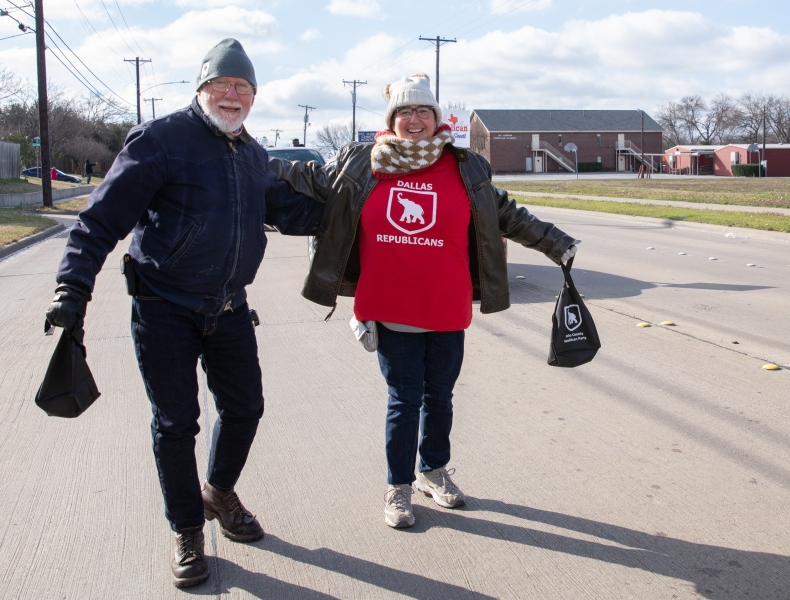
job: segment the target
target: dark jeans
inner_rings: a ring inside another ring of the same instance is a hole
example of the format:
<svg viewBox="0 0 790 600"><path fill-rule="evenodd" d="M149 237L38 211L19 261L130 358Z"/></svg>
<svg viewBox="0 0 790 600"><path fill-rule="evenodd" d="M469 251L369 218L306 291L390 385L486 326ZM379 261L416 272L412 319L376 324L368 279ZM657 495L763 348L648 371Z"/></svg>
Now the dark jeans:
<svg viewBox="0 0 790 600"><path fill-rule="evenodd" d="M247 304L215 317L207 317L162 299L134 298L132 305L132 334L140 369L153 410L152 430L153 448L165 505L165 513L173 531L187 532L201 529L204 523L203 505L195 455L195 438L199 431L200 403L198 397L197 365L201 356L219 416L213 430L213 439L208 462L207 480L218 489L226 491L234 487L245 463L263 411L262 377L257 354L257 343Z"/></svg>
<svg viewBox="0 0 790 600"><path fill-rule="evenodd" d="M452 392L463 362L464 331L413 333L395 332L378 323L379 342L378 355L381 371L387 383L389 395L385 439L385 445L388 468L388 484L411 484L415 479L415 465L418 448L420 457L419 472L445 467L450 461L450 434L453 419Z"/></svg>
<svg viewBox="0 0 790 600"><path fill-rule="evenodd" d="M92 175L92 173L87 173L86 175L88 185L90 183Z"/></svg>

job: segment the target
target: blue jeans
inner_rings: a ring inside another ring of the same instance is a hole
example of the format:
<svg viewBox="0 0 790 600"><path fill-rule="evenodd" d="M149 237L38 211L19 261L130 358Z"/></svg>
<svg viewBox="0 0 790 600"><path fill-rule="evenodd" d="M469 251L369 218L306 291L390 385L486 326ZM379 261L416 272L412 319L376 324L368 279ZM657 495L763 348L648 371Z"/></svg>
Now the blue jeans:
<svg viewBox="0 0 790 600"><path fill-rule="evenodd" d="M214 427L206 479L216 488L226 491L234 487L244 466L264 408L261 371L257 354L257 343L247 304L213 317L208 317L159 298L134 298L132 305L132 333L139 366L153 411L152 423L153 449L165 505L165 513L173 531L188 532L202 529L204 522L203 504L195 454L195 438L199 431L200 404L198 396L197 364L201 358L219 415Z"/></svg>
<svg viewBox="0 0 790 600"><path fill-rule="evenodd" d="M418 449L420 454L419 472L443 468L450 460L450 435L453 419L452 392L463 362L464 331L413 333L395 332L377 323L379 336L378 355L380 369L387 383L389 395L386 423L385 446L388 469L388 483L393 485L410 484L415 480L415 465Z"/></svg>

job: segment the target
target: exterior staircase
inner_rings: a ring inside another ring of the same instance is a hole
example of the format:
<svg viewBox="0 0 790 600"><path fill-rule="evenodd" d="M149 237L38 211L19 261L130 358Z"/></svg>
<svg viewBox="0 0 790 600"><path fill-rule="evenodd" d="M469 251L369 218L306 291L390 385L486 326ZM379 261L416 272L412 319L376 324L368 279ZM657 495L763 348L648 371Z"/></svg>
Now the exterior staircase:
<svg viewBox="0 0 790 600"><path fill-rule="evenodd" d="M624 154L632 156L641 162L642 162L642 150L630 141L626 140L618 149L618 154ZM659 170L654 161L654 156L644 156L644 166L651 169L651 172L655 173Z"/></svg>
<svg viewBox="0 0 790 600"><path fill-rule="evenodd" d="M557 162L563 168L572 173L576 172L575 164L566 157L560 151L544 141L540 141L539 148L532 148L534 150L543 152Z"/></svg>

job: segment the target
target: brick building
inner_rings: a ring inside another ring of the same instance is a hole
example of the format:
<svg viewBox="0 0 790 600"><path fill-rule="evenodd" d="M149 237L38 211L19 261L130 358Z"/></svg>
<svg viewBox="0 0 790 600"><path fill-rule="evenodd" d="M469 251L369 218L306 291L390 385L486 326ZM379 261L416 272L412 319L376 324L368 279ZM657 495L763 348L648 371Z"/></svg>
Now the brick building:
<svg viewBox="0 0 790 600"><path fill-rule="evenodd" d="M748 152L749 144L739 144L700 146L676 146L666 151L667 172L677 174L733 176L732 166L739 164L757 164L762 158L767 161L767 177L790 177L790 144L766 144L764 156L762 144L758 144L759 152Z"/></svg>
<svg viewBox="0 0 790 600"><path fill-rule="evenodd" d="M573 153L564 151L565 144L572 143L578 147L578 163L600 163L600 167L584 164L580 170L631 171L639 169L642 150L639 145L642 137L642 119L640 111L632 110L500 110L474 109L471 118L471 149L485 156L491 164L494 172L575 172L575 158ZM645 163L653 166L657 172L660 168L662 149L662 128L648 115L644 113L644 143Z"/></svg>

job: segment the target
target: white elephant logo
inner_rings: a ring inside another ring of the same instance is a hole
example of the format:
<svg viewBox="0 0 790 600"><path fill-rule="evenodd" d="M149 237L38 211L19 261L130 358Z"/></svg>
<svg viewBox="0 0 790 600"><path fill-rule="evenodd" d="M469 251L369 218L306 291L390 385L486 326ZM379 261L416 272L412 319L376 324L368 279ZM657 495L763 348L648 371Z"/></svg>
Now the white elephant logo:
<svg viewBox="0 0 790 600"><path fill-rule="evenodd" d="M565 307L565 324L568 331L573 331L580 326L582 320L579 305L573 304Z"/></svg>
<svg viewBox="0 0 790 600"><path fill-rule="evenodd" d="M417 234L432 228L436 224L437 214L437 193L433 191L414 190L405 187L397 186L390 189L387 207L387 220L397 230L409 235Z"/></svg>
<svg viewBox="0 0 790 600"><path fill-rule="evenodd" d="M413 223L419 220L420 224L425 224L425 221L423 217L424 209L414 202L403 197L401 193L398 193L397 197L399 202L404 208L403 214L399 220L400 222Z"/></svg>

